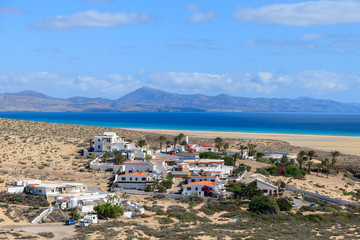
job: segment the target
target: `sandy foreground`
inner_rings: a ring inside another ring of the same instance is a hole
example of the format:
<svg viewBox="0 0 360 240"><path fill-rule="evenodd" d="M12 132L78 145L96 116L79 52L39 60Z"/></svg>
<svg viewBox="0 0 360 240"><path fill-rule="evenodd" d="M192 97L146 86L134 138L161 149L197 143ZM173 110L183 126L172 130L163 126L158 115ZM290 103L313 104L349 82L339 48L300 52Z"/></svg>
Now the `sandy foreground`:
<svg viewBox="0 0 360 240"><path fill-rule="evenodd" d="M165 134L176 134L183 133L191 136L195 135L196 137L217 138L215 137L230 138L253 139L267 139L280 140L288 142L292 145L298 147L307 147L327 151L332 151L335 149L343 153L348 154L360 155L360 137L341 136L315 135L284 134L260 133L231 132L198 131L188 130L173 130L151 129L128 129L144 132L158 133Z"/></svg>

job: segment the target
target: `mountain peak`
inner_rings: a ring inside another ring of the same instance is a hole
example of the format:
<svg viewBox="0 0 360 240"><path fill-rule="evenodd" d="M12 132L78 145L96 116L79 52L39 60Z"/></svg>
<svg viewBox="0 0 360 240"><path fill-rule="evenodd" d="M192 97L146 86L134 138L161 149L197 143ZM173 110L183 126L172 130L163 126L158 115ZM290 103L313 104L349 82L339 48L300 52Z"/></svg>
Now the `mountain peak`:
<svg viewBox="0 0 360 240"><path fill-rule="evenodd" d="M36 97L46 99L52 99L52 97L50 97L42 93L36 91L30 90L25 90L20 92L14 93L5 93L9 95L20 96L25 96Z"/></svg>

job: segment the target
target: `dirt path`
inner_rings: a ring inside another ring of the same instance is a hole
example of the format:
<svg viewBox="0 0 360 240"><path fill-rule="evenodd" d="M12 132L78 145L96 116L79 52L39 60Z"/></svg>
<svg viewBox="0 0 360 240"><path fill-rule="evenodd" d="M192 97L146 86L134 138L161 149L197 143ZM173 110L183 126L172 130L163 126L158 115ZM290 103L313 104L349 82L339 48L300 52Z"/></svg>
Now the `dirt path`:
<svg viewBox="0 0 360 240"><path fill-rule="evenodd" d="M74 235L75 231L75 227L74 225L70 226L67 226L62 223L53 223L47 224L42 224L23 225L13 226L0 226L0 229L6 230L10 230L12 229L16 231L22 230L23 231L31 233L48 232L52 232L55 236L51 239L56 240L60 240L64 238L68 238Z"/></svg>

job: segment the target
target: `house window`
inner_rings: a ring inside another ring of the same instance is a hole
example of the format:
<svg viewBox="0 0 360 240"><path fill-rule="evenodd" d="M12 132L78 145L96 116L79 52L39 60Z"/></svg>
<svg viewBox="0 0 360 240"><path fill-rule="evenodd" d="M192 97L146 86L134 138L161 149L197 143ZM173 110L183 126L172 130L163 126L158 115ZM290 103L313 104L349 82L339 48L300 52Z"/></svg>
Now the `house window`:
<svg viewBox="0 0 360 240"><path fill-rule="evenodd" d="M266 189L264 189L263 192L266 193L269 191Z"/></svg>
<svg viewBox="0 0 360 240"><path fill-rule="evenodd" d="M132 179L132 177L130 177L130 182Z"/></svg>
<svg viewBox="0 0 360 240"><path fill-rule="evenodd" d="M53 188L51 191L52 192L54 192Z"/></svg>
<svg viewBox="0 0 360 240"><path fill-rule="evenodd" d="M187 190L191 190L191 187L187 187Z"/></svg>
<svg viewBox="0 0 360 240"><path fill-rule="evenodd" d="M146 181L146 178L142 178L142 181Z"/></svg>
<svg viewBox="0 0 360 240"><path fill-rule="evenodd" d="M98 148L100 148L100 145L98 145Z"/></svg>
<svg viewBox="0 0 360 240"><path fill-rule="evenodd" d="M100 139L98 139L98 142L100 142Z"/></svg>
<svg viewBox="0 0 360 240"><path fill-rule="evenodd" d="M198 190L198 187L195 187L195 190Z"/></svg>
<svg viewBox="0 0 360 240"><path fill-rule="evenodd" d="M132 173L132 170L127 171L130 173Z"/></svg>
<svg viewBox="0 0 360 240"><path fill-rule="evenodd" d="M135 178L136 181L138 181L138 178Z"/></svg>
<svg viewBox="0 0 360 240"><path fill-rule="evenodd" d="M195 182L195 179L191 179L191 182Z"/></svg>
<svg viewBox="0 0 360 240"><path fill-rule="evenodd" d="M126 180L126 178L124 177L122 177L121 180Z"/></svg>
<svg viewBox="0 0 360 240"><path fill-rule="evenodd" d="M38 192L42 192L42 190L38 190Z"/></svg>
<svg viewBox="0 0 360 240"><path fill-rule="evenodd" d="M212 179L211 182L215 182L216 181Z"/></svg>

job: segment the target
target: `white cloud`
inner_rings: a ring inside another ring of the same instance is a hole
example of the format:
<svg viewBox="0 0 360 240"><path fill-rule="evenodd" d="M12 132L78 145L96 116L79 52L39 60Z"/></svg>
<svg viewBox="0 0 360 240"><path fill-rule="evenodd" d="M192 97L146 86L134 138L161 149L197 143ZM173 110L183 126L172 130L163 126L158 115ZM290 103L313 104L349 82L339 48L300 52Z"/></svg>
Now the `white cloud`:
<svg viewBox="0 0 360 240"><path fill-rule="evenodd" d="M216 11L212 10L209 11L205 13L195 13L186 20L191 23L199 23L208 22L217 18L217 14Z"/></svg>
<svg viewBox="0 0 360 240"><path fill-rule="evenodd" d="M189 4L185 6L186 10L191 11L203 11L204 9L198 4Z"/></svg>
<svg viewBox="0 0 360 240"><path fill-rule="evenodd" d="M78 95L85 96L113 98L117 98L138 88L146 86L162 89L166 91L187 94L199 93L207 95L215 95L223 93L237 96L241 95L256 96L283 96L282 90L292 91L299 96L309 95L306 93L323 94L335 92L343 92L360 89L360 75L342 74L332 72L311 70L306 70L293 75L281 74L276 74L264 71L260 71L256 74L252 74L247 72L217 74L193 72L156 72L150 73L145 71L141 71L137 74L133 75L110 74L99 77L88 75L66 75L55 73L44 72L26 73L0 73L0 92L15 92L23 90L36 90L55 97L74 96Z"/></svg>
<svg viewBox="0 0 360 240"><path fill-rule="evenodd" d="M291 47L300 47L313 48L317 46L313 43L307 41L301 40L296 40L276 39L259 39L257 40L249 40L243 43L246 45L251 46L267 46L272 45L272 46Z"/></svg>
<svg viewBox="0 0 360 240"><path fill-rule="evenodd" d="M327 91L332 90L330 91L343 90L348 90L349 88L358 87L358 83L360 82L360 76L352 75L347 75L330 72L324 71L303 71L298 74L295 78L296 84L300 87L310 89L314 91Z"/></svg>
<svg viewBox="0 0 360 240"><path fill-rule="evenodd" d="M258 8L245 8L239 7L233 15L237 20L259 24L270 24L294 26L326 25L341 24L355 24L360 23L360 1L356 0L336 0L332 1L328 0L323 0L319 1L308 1L300 3L278 4L269 5Z"/></svg>
<svg viewBox="0 0 360 240"><path fill-rule="evenodd" d="M0 7L0 14L19 14L26 13L26 11L24 9L20 8L14 8L4 7Z"/></svg>
<svg viewBox="0 0 360 240"><path fill-rule="evenodd" d="M128 13L121 13L99 12L95 10L90 10L85 12L81 12L66 16L59 16L40 20L30 29L35 30L51 30L55 31L70 30L80 27L89 27L87 28L96 27L117 27L121 25L142 24L151 22L154 18L151 14Z"/></svg>
<svg viewBox="0 0 360 240"><path fill-rule="evenodd" d="M61 51L59 49L51 47L52 48L38 48L34 49L34 52L43 53L43 52L56 53L61 53Z"/></svg>

